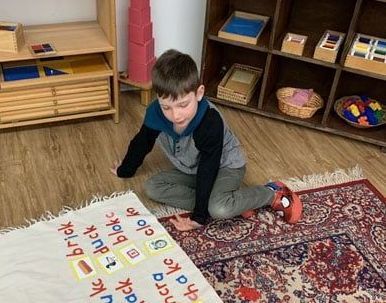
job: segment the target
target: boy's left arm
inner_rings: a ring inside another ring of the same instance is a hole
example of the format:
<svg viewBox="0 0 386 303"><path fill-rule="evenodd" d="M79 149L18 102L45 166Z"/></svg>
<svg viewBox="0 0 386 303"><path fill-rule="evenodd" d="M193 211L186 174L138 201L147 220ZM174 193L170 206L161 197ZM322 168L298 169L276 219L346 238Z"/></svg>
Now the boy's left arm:
<svg viewBox="0 0 386 303"><path fill-rule="evenodd" d="M222 119L219 114L215 109L209 109L201 124L198 129L194 132L193 136L197 148L200 152L200 158L198 166L196 181L196 196L195 207L191 216L192 220L200 224L205 224L210 215L209 216L208 207L209 199L219 168L222 154L224 133L224 125Z"/></svg>

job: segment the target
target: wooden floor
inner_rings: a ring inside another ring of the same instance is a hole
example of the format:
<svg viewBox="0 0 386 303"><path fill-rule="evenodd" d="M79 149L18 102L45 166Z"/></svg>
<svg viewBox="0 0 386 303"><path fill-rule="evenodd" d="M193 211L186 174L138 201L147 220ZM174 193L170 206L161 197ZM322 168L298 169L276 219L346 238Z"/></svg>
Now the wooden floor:
<svg viewBox="0 0 386 303"><path fill-rule="evenodd" d="M158 147L149 155L133 179L120 179L108 172L114 159L121 158L125 153L129 139L134 135L141 125L145 109L139 102L139 96L132 92L122 94L121 103L121 122L116 125L110 117L6 130L0 130L0 228L15 226L25 223L24 219L37 218L46 211L56 214L66 205L75 207L97 195L108 195L114 192L132 189L139 195L141 200L149 207L154 206L142 193L142 183L150 176L161 169L170 166ZM381 152L379 147L312 130L223 107L219 107L243 145L248 158L247 174L245 180L246 185L261 184L270 179L296 177L316 173L331 172L339 168L349 168L359 164L363 169L366 177L384 194L386 193L386 154Z"/></svg>

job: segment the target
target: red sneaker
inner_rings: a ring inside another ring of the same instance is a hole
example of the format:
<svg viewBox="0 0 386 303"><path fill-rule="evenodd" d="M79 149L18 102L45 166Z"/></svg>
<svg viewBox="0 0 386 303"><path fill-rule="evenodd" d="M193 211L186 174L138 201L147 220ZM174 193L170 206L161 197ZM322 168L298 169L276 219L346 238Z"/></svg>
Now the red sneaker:
<svg viewBox="0 0 386 303"><path fill-rule="evenodd" d="M303 207L302 203L298 195L289 189L284 183L278 181L276 182L272 182L264 185L275 191L275 196L271 206L274 210L279 211L284 211L284 217L285 221L291 224L295 224L301 219ZM289 207L284 207L282 204L282 198L286 197L289 202Z"/></svg>
<svg viewBox="0 0 386 303"><path fill-rule="evenodd" d="M252 209L248 210L247 210L242 213L241 214L241 215L243 218L248 219L254 216L255 215L255 211Z"/></svg>

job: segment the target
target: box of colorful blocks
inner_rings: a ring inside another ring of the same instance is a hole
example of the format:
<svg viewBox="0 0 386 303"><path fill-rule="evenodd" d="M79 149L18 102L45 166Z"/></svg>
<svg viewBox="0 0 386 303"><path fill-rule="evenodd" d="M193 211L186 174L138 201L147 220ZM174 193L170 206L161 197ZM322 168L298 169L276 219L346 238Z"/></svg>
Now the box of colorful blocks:
<svg viewBox="0 0 386 303"><path fill-rule="evenodd" d="M320 60L335 63L337 56L341 46L342 46L345 35L344 33L329 30L325 31L325 32L315 48L314 55L313 57Z"/></svg>
<svg viewBox="0 0 386 303"><path fill-rule="evenodd" d="M361 34L357 34L353 42L350 50L346 58L345 62L345 66L353 68L371 72L379 74L386 75L386 39L379 38L371 36Z"/></svg>

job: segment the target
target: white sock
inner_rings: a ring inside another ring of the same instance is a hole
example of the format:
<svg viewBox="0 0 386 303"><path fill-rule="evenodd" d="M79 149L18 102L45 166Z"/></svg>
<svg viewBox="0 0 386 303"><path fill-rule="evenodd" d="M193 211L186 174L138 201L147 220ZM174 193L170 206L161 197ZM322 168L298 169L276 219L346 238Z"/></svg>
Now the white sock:
<svg viewBox="0 0 386 303"><path fill-rule="evenodd" d="M283 207L285 208L289 207L290 203L289 199L286 197L282 197L281 202Z"/></svg>

